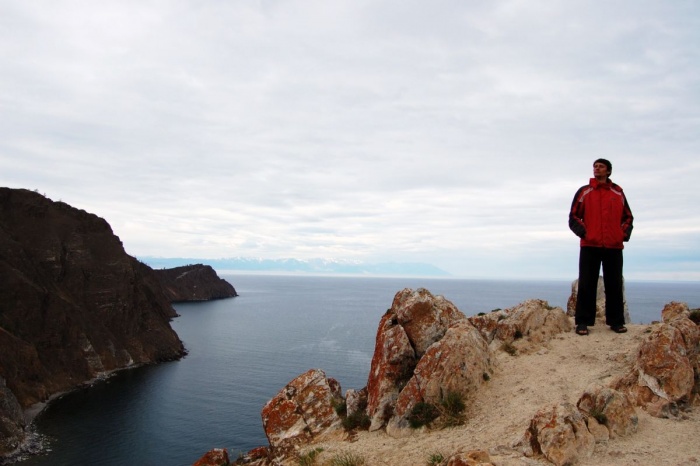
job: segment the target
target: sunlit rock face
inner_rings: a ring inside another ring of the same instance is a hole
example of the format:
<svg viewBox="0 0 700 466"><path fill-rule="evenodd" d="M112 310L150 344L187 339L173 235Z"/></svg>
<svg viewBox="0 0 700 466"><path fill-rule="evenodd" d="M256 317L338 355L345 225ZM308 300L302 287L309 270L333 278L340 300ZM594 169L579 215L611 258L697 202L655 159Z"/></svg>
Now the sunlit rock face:
<svg viewBox="0 0 700 466"><path fill-rule="evenodd" d="M520 352L526 352L539 349L543 343L549 341L553 336L572 330L572 322L562 308L550 306L547 301L536 299L530 299L510 308L495 311L487 314L468 317L469 322L479 329L490 344L494 346L504 343L514 344Z"/></svg>
<svg viewBox="0 0 700 466"><path fill-rule="evenodd" d="M443 337L451 325L466 317L452 303L441 296L435 296L425 289L403 289L396 294L391 307L384 315L379 324L375 344L375 348L367 384L367 412L371 419L370 431L384 427L393 414L395 404L400 392L411 378L418 361L426 352L431 345Z"/></svg>
<svg viewBox="0 0 700 466"><path fill-rule="evenodd" d="M445 397L451 393L458 394L464 403L468 404L478 396L478 390L492 372L492 354L486 341L480 332L466 320L461 320L450 327L442 338L429 347L419 361L409 382L399 393L393 415L386 426L387 433L395 437L409 435L411 429L408 419L412 409L421 402L439 406Z"/></svg>
<svg viewBox="0 0 700 466"><path fill-rule="evenodd" d="M700 388L700 329L689 317L689 310L687 304L673 302L666 305L662 312L663 322L654 325L646 338L639 347L635 364L628 374L615 382L613 388L627 393L637 405L642 406L651 414L658 417L672 417L676 415L679 408L696 402Z"/></svg>
<svg viewBox="0 0 700 466"><path fill-rule="evenodd" d="M230 461L227 449L212 449L204 455L196 462L192 466L230 466Z"/></svg>
<svg viewBox="0 0 700 466"><path fill-rule="evenodd" d="M272 449L279 453L292 451L299 446L335 433L342 435L341 419L337 414L334 408L336 404L342 402L341 387L335 379L328 378L322 370L312 369L294 379L264 406L261 414L265 433Z"/></svg>
<svg viewBox="0 0 700 466"><path fill-rule="evenodd" d="M607 430L607 438L614 438L627 436L636 432L638 425L638 418L633 404L628 397L624 394L608 387L598 387L584 391L577 404L578 409L588 416L587 424L592 432L592 425L601 424L603 429Z"/></svg>
<svg viewBox="0 0 700 466"><path fill-rule="evenodd" d="M595 446L595 437L587 428L586 419L582 413L570 403L561 403L538 411L531 421L529 426L519 446L526 456L542 455L554 465L561 466L576 464L589 457L593 454Z"/></svg>

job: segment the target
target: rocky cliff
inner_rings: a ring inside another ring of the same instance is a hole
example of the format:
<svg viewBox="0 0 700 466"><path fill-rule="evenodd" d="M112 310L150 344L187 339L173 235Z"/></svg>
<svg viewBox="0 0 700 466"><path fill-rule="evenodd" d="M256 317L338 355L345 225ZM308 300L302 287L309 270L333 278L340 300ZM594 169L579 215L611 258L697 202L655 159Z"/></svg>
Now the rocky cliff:
<svg viewBox="0 0 700 466"><path fill-rule="evenodd" d="M693 408L700 405L700 328L697 323L699 310L690 310L685 303L670 302L661 312L662 321L651 325L629 325L629 334L619 335L604 326L593 327L591 336L581 337L572 332L573 320L562 309L533 298L514 307L467 318L448 301L423 289L398 291L392 305L380 321L367 386L359 391L348 390L343 400L339 383L317 368L295 378L264 406L261 417L270 446L256 448L233 463L262 466L304 464L426 465L470 466L574 465L698 464L697 437L700 433L700 416ZM205 454L198 466L230 464L225 462L212 463ZM221 458L219 450L210 457Z"/></svg>
<svg viewBox="0 0 700 466"><path fill-rule="evenodd" d="M0 454L12 451L22 440L24 416L18 416L18 407L24 409L36 403L48 400L52 395L69 390L110 371L132 366L176 359L185 355L184 346L168 322L176 315L153 270L125 253L122 243L105 220L97 216L27 190L0 188L0 348Z"/></svg>
<svg viewBox="0 0 700 466"><path fill-rule="evenodd" d="M220 278L211 266L200 264L195 264L167 269L154 270L163 287L165 293L170 302L203 301L228 298L237 296L235 288L225 280Z"/></svg>

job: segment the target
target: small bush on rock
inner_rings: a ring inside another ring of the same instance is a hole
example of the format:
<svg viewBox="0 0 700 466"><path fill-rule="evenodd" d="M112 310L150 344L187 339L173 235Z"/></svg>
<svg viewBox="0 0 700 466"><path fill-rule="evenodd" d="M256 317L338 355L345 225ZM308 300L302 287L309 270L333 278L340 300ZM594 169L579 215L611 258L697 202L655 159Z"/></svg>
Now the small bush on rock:
<svg viewBox="0 0 700 466"><path fill-rule="evenodd" d="M690 311L689 318L694 322L699 325L700 325L700 309L694 309Z"/></svg>
<svg viewBox="0 0 700 466"><path fill-rule="evenodd" d="M342 422L343 427L347 430L360 429L367 429L370 427L371 421L370 417L363 411L357 411L349 416L343 417Z"/></svg>
<svg viewBox="0 0 700 466"><path fill-rule="evenodd" d="M463 414L466 408L464 398L461 393L454 391L450 391L443 398L440 404L441 410L441 414L443 417L443 427L449 427L463 424L464 416Z"/></svg>
<svg viewBox="0 0 700 466"><path fill-rule="evenodd" d="M430 403L422 402L418 402L412 409L407 419L411 427L416 429L429 424L439 416L440 412L436 406Z"/></svg>
<svg viewBox="0 0 700 466"><path fill-rule="evenodd" d="M334 410L338 416L342 417L346 416L347 410L347 405L345 400L339 401L334 400L331 402L334 409Z"/></svg>

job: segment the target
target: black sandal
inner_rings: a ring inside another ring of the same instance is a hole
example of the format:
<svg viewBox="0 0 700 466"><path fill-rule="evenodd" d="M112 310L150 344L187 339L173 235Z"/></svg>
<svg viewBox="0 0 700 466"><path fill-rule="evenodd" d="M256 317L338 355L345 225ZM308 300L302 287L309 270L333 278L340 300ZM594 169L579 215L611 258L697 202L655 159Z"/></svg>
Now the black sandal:
<svg viewBox="0 0 700 466"><path fill-rule="evenodd" d="M611 327L611 330L615 331L614 332L619 334L628 332L627 331L627 328L624 325L618 326Z"/></svg>
<svg viewBox="0 0 700 466"><path fill-rule="evenodd" d="M576 328L576 334L584 336L587 335L589 335L589 332L587 326L583 325L577 325Z"/></svg>

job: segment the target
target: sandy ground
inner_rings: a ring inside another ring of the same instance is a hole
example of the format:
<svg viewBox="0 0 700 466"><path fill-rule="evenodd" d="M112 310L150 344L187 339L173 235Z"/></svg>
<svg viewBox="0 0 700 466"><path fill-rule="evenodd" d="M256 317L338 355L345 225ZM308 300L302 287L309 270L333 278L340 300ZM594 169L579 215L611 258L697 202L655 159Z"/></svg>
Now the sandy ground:
<svg viewBox="0 0 700 466"><path fill-rule="evenodd" d="M544 460L516 455L509 447L521 438L535 413L542 408L565 401L575 404L588 386L604 385L626 372L650 325L628 325L629 333L618 335L601 325L591 328L590 336L579 336L572 332L561 334L533 353L512 356L502 351L498 351L498 366L495 374L483 387L477 399L469 408L468 418L464 426L432 431L417 431L409 437L399 439L391 438L383 432L360 432L352 442L333 442L316 445L324 449L317 464L323 464L340 452L350 452L364 457L366 466L382 465L403 466L428 464L430 456L439 453L446 457L458 452L480 449L490 451L492 462L498 466L533 465L552 465ZM637 465L700 465L700 406L695 406L692 412L683 413L682 419L660 419L649 416L644 410L637 408L639 420L637 433L597 444L593 457L580 461L581 465L614 465L618 466Z"/></svg>

